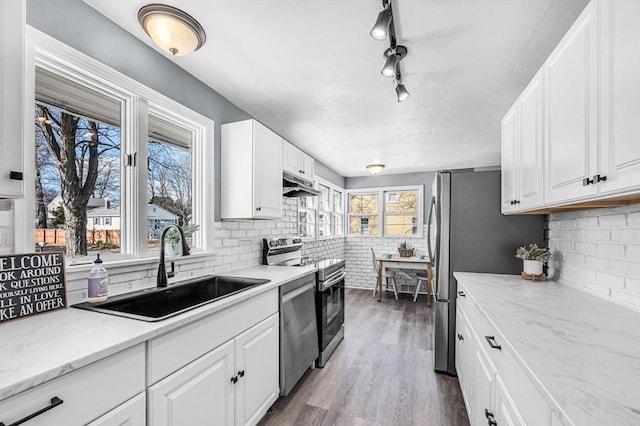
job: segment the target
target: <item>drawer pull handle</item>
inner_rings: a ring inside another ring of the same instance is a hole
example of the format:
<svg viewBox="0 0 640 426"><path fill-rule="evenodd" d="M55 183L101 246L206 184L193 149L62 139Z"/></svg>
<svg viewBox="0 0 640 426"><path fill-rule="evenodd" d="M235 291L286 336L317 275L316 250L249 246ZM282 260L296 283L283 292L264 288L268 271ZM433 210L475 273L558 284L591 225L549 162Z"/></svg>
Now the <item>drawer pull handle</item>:
<svg viewBox="0 0 640 426"><path fill-rule="evenodd" d="M465 293L462 291L458 291L458 295L461 297L466 297Z"/></svg>
<svg viewBox="0 0 640 426"><path fill-rule="evenodd" d="M457 336L458 340L463 341L461 340L465 340L464 339L462 335L458 333Z"/></svg>
<svg viewBox="0 0 640 426"><path fill-rule="evenodd" d="M493 336L485 336L485 338L489 344L491 348L501 350L501 345L498 345L495 340L495 337Z"/></svg>
<svg viewBox="0 0 640 426"><path fill-rule="evenodd" d="M23 173L21 172L14 171L10 171L9 179L14 180L22 181L23 179ZM606 181L606 176L605 179Z"/></svg>
<svg viewBox="0 0 640 426"><path fill-rule="evenodd" d="M50 399L50 405L35 412L9 425L5 425L5 422L0 422L0 426L17 426L22 424L50 410L63 403L63 400L56 396Z"/></svg>

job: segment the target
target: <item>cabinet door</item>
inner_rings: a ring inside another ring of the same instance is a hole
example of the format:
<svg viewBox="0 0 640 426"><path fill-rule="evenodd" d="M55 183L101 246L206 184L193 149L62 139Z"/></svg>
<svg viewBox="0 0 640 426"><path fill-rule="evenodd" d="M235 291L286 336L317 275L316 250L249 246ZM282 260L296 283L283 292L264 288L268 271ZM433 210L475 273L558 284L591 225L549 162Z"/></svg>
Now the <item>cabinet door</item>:
<svg viewBox="0 0 640 426"><path fill-rule="evenodd" d="M505 116L502 121L502 153L501 176L501 198L502 202L501 209L502 213L510 212L515 210L514 202L516 198L516 166L517 122L517 103L511 109Z"/></svg>
<svg viewBox="0 0 640 426"><path fill-rule="evenodd" d="M517 409L498 373L495 377L495 405L494 418L498 425L503 426L525 426L525 423Z"/></svg>
<svg viewBox="0 0 640 426"><path fill-rule="evenodd" d="M275 314L240 335L235 339L236 363L236 373L240 377L235 386L236 406L236 425L242 425L255 424L261 419L268 409L276 400L279 394L279 314Z"/></svg>
<svg viewBox="0 0 640 426"><path fill-rule="evenodd" d="M277 135L259 123L254 121L254 131L253 164L254 168L253 185L253 197L254 213L255 217L272 218L280 218L282 205L282 139Z"/></svg>
<svg viewBox="0 0 640 426"><path fill-rule="evenodd" d="M519 118L519 138L518 149L516 153L517 161L517 189L516 206L517 210L529 209L541 206L543 201L543 158L542 154L543 144L543 119L542 114L543 102L543 73L539 72L530 83L518 100Z"/></svg>
<svg viewBox="0 0 640 426"><path fill-rule="evenodd" d="M283 170L288 172L294 175L300 175L302 171L300 161L300 157L301 151L296 147L287 141L283 141Z"/></svg>
<svg viewBox="0 0 640 426"><path fill-rule="evenodd" d="M600 96L601 105L600 152L601 157L599 174L606 177L606 181L598 184L600 192L612 192L640 186L640 24L637 19L640 15L640 1L610 0L600 2L601 44L601 73Z"/></svg>
<svg viewBox="0 0 640 426"><path fill-rule="evenodd" d="M464 402L467 409L467 413L470 418L472 405L473 391L473 385L474 381L473 372L474 343L472 334L470 330L467 318L459 306L456 313L456 341L455 354L456 370Z"/></svg>
<svg viewBox="0 0 640 426"><path fill-rule="evenodd" d="M87 426L137 426L146 424L146 401L145 394L144 392L124 403L97 419L87 424Z"/></svg>
<svg viewBox="0 0 640 426"><path fill-rule="evenodd" d="M596 2L591 2L586 8L545 63L545 178L545 202L551 203L571 200L597 193L597 185L591 184L583 187L583 179L592 178L597 167L597 79L597 27Z"/></svg>
<svg viewBox="0 0 640 426"><path fill-rule="evenodd" d="M149 388L148 393L149 406L148 413L148 424L156 426L171 425L188 425L193 426L204 425L230 425L234 423L234 386L231 379L235 374L234 363L234 342L230 341L177 371Z"/></svg>
<svg viewBox="0 0 640 426"><path fill-rule="evenodd" d="M471 408L471 414L469 419L472 426L482 426L487 424L487 418L486 411L495 415L492 410L494 406L493 402L494 380L496 371L495 368L484 354L481 348L477 347L474 354L474 393L473 402Z"/></svg>
<svg viewBox="0 0 640 426"><path fill-rule="evenodd" d="M301 172L304 179L310 181L308 182L313 182L314 176L314 159L308 155L301 151Z"/></svg>
<svg viewBox="0 0 640 426"><path fill-rule="evenodd" d="M25 111L23 98L24 78L24 52L25 4L25 0L1 0L0 5L0 147L0 198L23 198L23 163L24 121L23 116Z"/></svg>

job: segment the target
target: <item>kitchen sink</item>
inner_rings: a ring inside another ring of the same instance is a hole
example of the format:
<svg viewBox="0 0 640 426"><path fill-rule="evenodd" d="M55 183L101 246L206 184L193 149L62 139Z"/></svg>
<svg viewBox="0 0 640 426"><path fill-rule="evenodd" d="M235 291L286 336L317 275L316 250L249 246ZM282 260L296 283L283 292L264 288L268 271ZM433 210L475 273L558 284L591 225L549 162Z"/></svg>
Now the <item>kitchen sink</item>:
<svg viewBox="0 0 640 426"><path fill-rule="evenodd" d="M72 306L76 308L126 317L150 322L159 321L198 307L233 295L270 281L266 279L224 276L212 276L201 277L175 284L165 288L154 288L112 297L104 302L91 304L87 302L78 304Z"/></svg>

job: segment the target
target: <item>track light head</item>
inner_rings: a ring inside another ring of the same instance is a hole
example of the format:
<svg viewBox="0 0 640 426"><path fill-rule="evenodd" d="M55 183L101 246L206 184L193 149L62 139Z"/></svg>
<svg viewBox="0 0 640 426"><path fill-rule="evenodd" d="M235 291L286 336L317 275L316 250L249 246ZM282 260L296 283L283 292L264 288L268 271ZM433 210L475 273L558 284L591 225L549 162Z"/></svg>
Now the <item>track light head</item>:
<svg viewBox="0 0 640 426"><path fill-rule="evenodd" d="M410 94L402 83L397 83L395 91L396 89L397 98L398 102L402 102L409 98Z"/></svg>
<svg viewBox="0 0 640 426"><path fill-rule="evenodd" d="M376 21L372 29L371 28L370 34L374 39L379 40L383 40L387 37L388 31L389 26L392 19L392 14L390 9L391 8L387 7L379 13Z"/></svg>
<svg viewBox="0 0 640 426"><path fill-rule="evenodd" d="M394 48L390 48L385 51L383 55L386 59L381 74L386 77L392 77L396 76L396 74L399 62L407 55L407 51L406 47L402 46L397 46Z"/></svg>

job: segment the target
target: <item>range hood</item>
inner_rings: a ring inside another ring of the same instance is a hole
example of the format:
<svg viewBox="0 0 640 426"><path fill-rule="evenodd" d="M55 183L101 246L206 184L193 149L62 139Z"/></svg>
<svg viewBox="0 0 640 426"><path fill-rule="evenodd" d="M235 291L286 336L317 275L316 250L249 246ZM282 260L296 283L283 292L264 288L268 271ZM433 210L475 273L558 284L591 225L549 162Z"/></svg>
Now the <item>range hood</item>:
<svg viewBox="0 0 640 426"><path fill-rule="evenodd" d="M283 195L289 197L298 197L319 196L320 192L312 187L310 183L306 181L287 172L283 172Z"/></svg>

